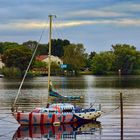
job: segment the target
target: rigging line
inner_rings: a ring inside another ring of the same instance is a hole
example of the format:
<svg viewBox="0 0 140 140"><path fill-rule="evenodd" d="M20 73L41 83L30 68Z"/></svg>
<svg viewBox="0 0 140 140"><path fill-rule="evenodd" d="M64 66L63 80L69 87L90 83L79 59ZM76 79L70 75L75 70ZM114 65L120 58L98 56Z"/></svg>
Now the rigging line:
<svg viewBox="0 0 140 140"><path fill-rule="evenodd" d="M107 112L101 111L106 115L100 116L102 117L110 114L120 108L121 106L119 104L119 106L109 112ZM124 102L122 103L128 103L126 102L122 101ZM124 97L123 95L123 99L124 101ZM124 93L123 94L124 96Z"/></svg>
<svg viewBox="0 0 140 140"><path fill-rule="evenodd" d="M89 109L91 108L96 104L97 100L97 99L92 103L91 101Z"/></svg>
<svg viewBox="0 0 140 140"><path fill-rule="evenodd" d="M24 82L25 79L28 71L30 67L34 57L36 53L38 47L43 35L45 30L47 26L45 24L45 26L41 34L39 39L35 48L32 56L27 68L24 75L18 90L18 92L13 104L12 107L14 107L21 92L20 91Z"/></svg>
<svg viewBox="0 0 140 140"><path fill-rule="evenodd" d="M64 37L63 37L63 34L60 31L58 32L57 28L59 28L59 27L56 26L57 23L59 25L59 23L56 21L55 23L53 22L54 25L54 28L58 36L58 38L60 36L60 38L62 38L63 39ZM61 27L60 28L61 28Z"/></svg>
<svg viewBox="0 0 140 140"><path fill-rule="evenodd" d="M58 37L59 38L63 39L63 37L58 31L55 23L53 22L54 27L54 31L55 31Z"/></svg>

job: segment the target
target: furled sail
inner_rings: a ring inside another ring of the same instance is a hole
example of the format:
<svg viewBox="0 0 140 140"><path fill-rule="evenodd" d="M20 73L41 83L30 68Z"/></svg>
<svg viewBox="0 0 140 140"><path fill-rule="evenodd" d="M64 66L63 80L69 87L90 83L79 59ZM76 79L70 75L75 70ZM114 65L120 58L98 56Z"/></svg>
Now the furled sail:
<svg viewBox="0 0 140 140"><path fill-rule="evenodd" d="M56 98L58 99L56 100L60 100L63 101L64 99L64 101L68 100L69 101L74 100L78 100L83 99L83 96L74 96L76 95L72 96L73 95L69 96L64 96L53 90L53 86L51 81L50 80L49 92L49 96ZM55 100L55 99L54 98L54 100Z"/></svg>

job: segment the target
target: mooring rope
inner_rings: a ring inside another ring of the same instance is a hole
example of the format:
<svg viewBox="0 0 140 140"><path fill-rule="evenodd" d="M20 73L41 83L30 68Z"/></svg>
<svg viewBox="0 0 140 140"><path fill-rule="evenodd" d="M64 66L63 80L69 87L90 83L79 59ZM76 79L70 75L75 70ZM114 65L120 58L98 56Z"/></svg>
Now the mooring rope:
<svg viewBox="0 0 140 140"><path fill-rule="evenodd" d="M100 117L103 117L109 115L121 107L119 106L114 109L108 112L101 111L104 113L103 116ZM105 114L105 115L104 116L104 114Z"/></svg>

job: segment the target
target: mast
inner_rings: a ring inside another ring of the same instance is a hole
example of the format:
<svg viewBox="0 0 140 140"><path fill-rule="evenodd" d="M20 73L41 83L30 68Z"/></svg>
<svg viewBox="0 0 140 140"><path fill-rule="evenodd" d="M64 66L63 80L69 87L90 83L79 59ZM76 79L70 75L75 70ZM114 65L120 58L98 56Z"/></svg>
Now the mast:
<svg viewBox="0 0 140 140"><path fill-rule="evenodd" d="M24 81L26 77L28 71L30 67L36 52L39 45L40 40L41 41L43 33L44 33L44 30L43 30L40 37L38 42L36 46L30 61L24 75L19 87L18 92L14 101L11 108L11 111L14 112L16 103L19 96L21 92L20 91L22 87ZM49 51L48 56L49 56L48 71L48 91L49 93L50 83L50 74L51 60L51 43L52 29L52 18L57 16L53 15L49 15L50 23L49 27L50 25L49 35Z"/></svg>
<svg viewBox="0 0 140 140"><path fill-rule="evenodd" d="M50 81L51 67L51 46L52 32L52 18L57 16L53 15L49 15L49 21L50 19L49 26L49 51L48 56L49 60L48 65L48 92L49 94L50 85Z"/></svg>

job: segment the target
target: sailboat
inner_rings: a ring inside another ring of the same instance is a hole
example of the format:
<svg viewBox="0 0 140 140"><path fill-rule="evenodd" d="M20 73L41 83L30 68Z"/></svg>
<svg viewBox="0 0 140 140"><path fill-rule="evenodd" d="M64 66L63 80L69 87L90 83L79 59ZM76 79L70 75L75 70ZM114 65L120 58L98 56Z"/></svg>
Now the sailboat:
<svg viewBox="0 0 140 140"><path fill-rule="evenodd" d="M20 125L37 125L52 124L56 125L61 124L69 124L78 122L79 123L89 122L96 121L97 118L101 116L101 111L100 109L92 108L85 109L78 106L75 106L69 103L56 103L50 104L48 103L46 107L37 107L29 112L15 111L15 105L20 92L21 91L18 91L18 93L12 106L12 111L13 115ZM51 82L50 75L50 70L51 66L50 62L51 50L51 41L52 25L52 21L53 15L49 15L50 23L49 43L49 55L48 74L48 91L49 93L52 92L50 85L50 80ZM29 65L27 69L23 78L22 82L23 83L30 65ZM20 84L19 90L21 89L22 84ZM31 64L30 62L29 64Z"/></svg>

